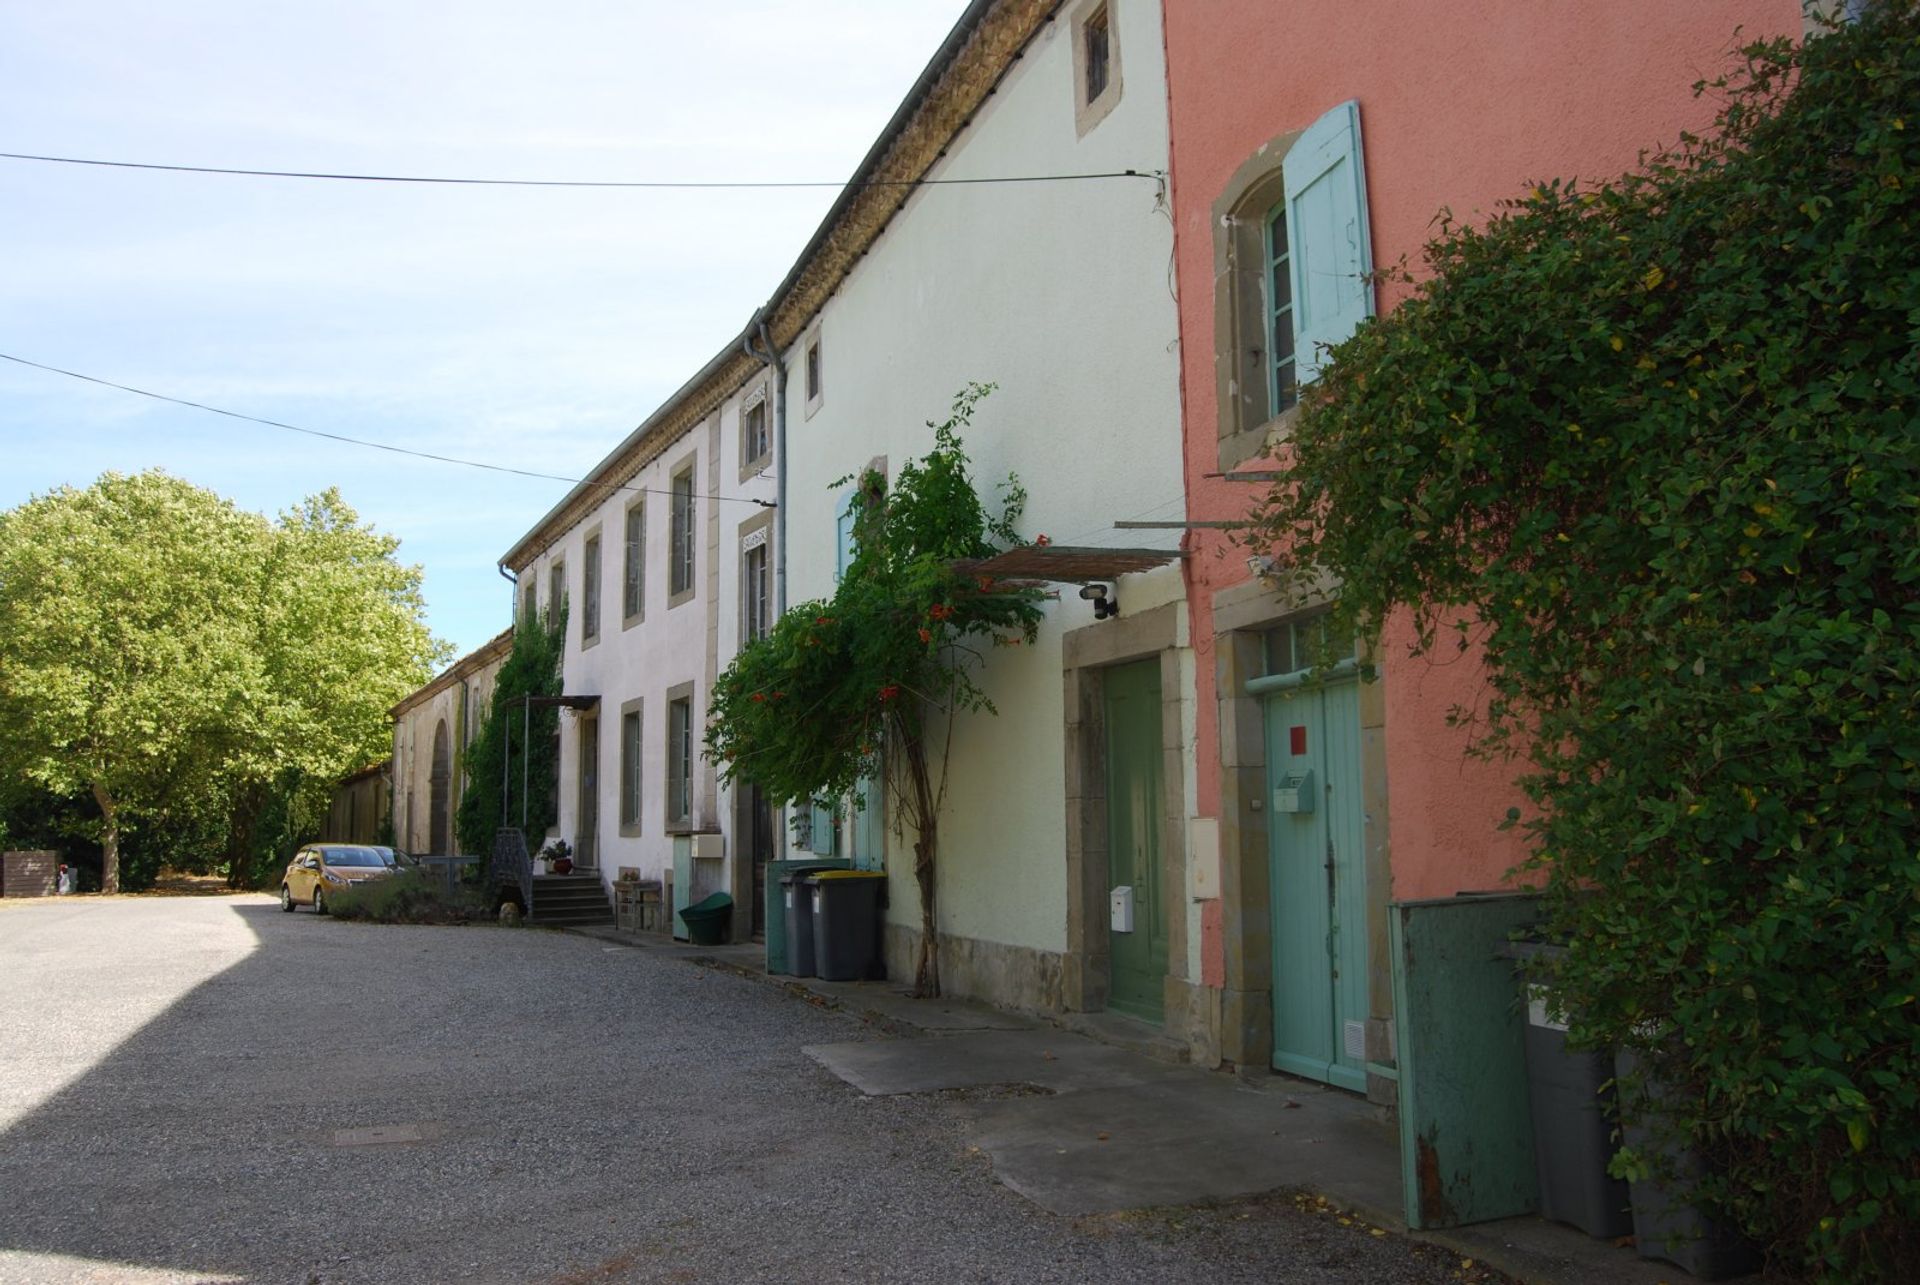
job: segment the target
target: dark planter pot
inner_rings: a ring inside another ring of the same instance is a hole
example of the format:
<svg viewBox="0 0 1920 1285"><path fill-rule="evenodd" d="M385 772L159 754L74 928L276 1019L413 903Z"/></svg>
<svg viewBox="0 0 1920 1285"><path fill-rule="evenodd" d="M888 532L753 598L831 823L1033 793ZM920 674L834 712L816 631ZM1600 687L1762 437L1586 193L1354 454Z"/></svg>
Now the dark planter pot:
<svg viewBox="0 0 1920 1285"><path fill-rule="evenodd" d="M570 874L573 869L573 863L570 858L560 858L552 861L552 869L555 874L562 875Z"/></svg>

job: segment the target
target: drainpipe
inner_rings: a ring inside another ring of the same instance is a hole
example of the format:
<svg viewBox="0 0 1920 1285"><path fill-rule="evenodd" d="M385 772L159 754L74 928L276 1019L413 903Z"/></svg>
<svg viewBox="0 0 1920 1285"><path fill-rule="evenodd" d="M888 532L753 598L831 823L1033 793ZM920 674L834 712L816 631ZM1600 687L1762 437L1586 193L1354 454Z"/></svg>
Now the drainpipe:
<svg viewBox="0 0 1920 1285"><path fill-rule="evenodd" d="M502 730L502 766L501 813L500 826L504 829L508 822L508 800L510 796L510 747L507 743L510 737L510 724L504 724ZM512 598L510 618L516 628L518 624L519 599L518 573L508 571L504 563L496 563L497 572L512 585Z"/></svg>
<svg viewBox="0 0 1920 1285"><path fill-rule="evenodd" d="M786 369L778 351L772 343L762 308L756 311L743 344L745 354L765 363L773 372L774 451L776 480L776 496L774 522L775 564L774 616L784 615L787 605L787 552L786 548L787 448Z"/></svg>
<svg viewBox="0 0 1920 1285"><path fill-rule="evenodd" d="M786 368L778 350L772 342L763 308L756 310L742 345L746 354L765 363L773 371L774 457L776 496L774 512L774 600L774 616L778 620L787 609L787 545L786 541L787 451ZM773 836L773 858L788 855L781 836L786 833L784 807L770 808Z"/></svg>
<svg viewBox="0 0 1920 1285"><path fill-rule="evenodd" d="M510 605L510 621L517 625L517 614L519 609L518 580L518 574L507 569L504 563L496 563L496 570L512 587L512 601Z"/></svg>

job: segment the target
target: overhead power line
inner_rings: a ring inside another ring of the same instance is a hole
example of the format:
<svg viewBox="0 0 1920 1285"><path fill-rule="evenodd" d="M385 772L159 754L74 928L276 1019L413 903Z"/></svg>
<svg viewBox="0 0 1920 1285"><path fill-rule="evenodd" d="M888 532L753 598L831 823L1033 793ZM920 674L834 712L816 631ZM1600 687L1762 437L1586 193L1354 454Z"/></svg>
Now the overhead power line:
<svg viewBox="0 0 1920 1285"><path fill-rule="evenodd" d="M845 188L847 181L680 181L552 180L342 173L199 166L0 152L0 159L136 170L252 177L430 185L677 190L794 189ZM1136 178L1159 182L1164 176L1161 171L1128 169L1107 172L902 180L865 180L863 187L911 187L1071 182Z"/></svg>
<svg viewBox="0 0 1920 1285"><path fill-rule="evenodd" d="M328 440L448 464L536 479L596 486L611 492L666 495L672 494L663 489L595 482L585 479L524 469L483 461L445 455L325 431L241 413L65 369L0 352L0 358L24 366L136 395L225 417ZM773 502L745 497L714 495L708 498L753 504L765 508L774 508Z"/></svg>

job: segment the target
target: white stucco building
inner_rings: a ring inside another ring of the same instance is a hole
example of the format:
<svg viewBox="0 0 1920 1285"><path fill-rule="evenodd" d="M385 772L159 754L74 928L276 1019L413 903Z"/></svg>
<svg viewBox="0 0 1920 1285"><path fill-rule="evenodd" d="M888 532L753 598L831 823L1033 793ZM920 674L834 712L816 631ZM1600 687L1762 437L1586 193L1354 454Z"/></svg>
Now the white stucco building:
<svg viewBox="0 0 1920 1285"><path fill-rule="evenodd" d="M931 429L969 381L996 383L964 441L983 487L1016 472L1030 493L1021 532L1073 557L1020 571L1062 583L1034 646L995 653L980 678L1000 714L966 716L955 730L938 887L943 979L949 991L1040 1011L1117 1009L1198 1041L1198 914L1186 891L1194 653L1187 647L1178 523L1185 518L1162 36L1156 0L975 0L931 61L787 277L744 329L502 559L537 604L570 599L565 690L599 699L594 710L562 714L561 830L609 882L628 865L651 878L670 868L678 835L716 833L739 938L755 931L756 867L770 856L802 856L795 831L697 757L711 683L764 613L833 592L844 500L828 483L873 465L888 474L932 447ZM887 950L891 974L910 978L920 929L909 842L882 808L810 838L890 873ZM1120 615L1100 620L1075 589L1102 583ZM1164 519L1166 530L1118 530L1119 519ZM1129 927L1109 917L1116 894L1129 903ZM643 570L631 591L630 546Z"/></svg>
<svg viewBox="0 0 1920 1285"><path fill-rule="evenodd" d="M844 198L769 309L786 328L788 480L785 500L793 602L832 594L844 495L827 484L872 464L888 475L932 447L931 429L970 380L995 383L964 442L984 489L1014 472L1030 492L1021 534L1088 551L1048 611L1036 647L996 651L980 676L999 713L963 716L953 742L938 891L942 978L948 990L1040 1011L1122 1009L1181 1036L1208 1025L1197 1017L1198 917L1184 890L1192 654L1185 641L1178 530L1116 530L1116 519L1184 519L1171 225L1161 182L1169 155L1159 5L1147 0L1061 5L975 4L862 167L861 181L927 180L876 211ZM911 978L920 917L907 840L883 816L879 827L845 824L842 835L880 831L888 849L890 975ZM1157 569L1116 578L1098 549L1151 545L1170 551ZM1122 665L1130 701L1152 710L1110 727L1107 676ZM1100 622L1075 590L1083 579L1109 584L1121 616ZM1138 913L1131 933L1109 932L1114 888L1124 888ZM1117 815L1131 849L1109 861L1107 833Z"/></svg>
<svg viewBox="0 0 1920 1285"><path fill-rule="evenodd" d="M515 575L520 611L568 605L563 674L567 694L598 698L594 708L562 710L558 834L573 846L578 868L598 871L609 886L627 868L652 881L672 870L676 840L707 834L702 851L721 853L725 866L704 877L736 897L739 936L752 932L754 858L772 855L764 820L759 853L736 847L735 794L699 754L708 690L746 628L764 628L773 611L775 496L772 377L763 365L735 345L722 353L614 450L502 559Z"/></svg>

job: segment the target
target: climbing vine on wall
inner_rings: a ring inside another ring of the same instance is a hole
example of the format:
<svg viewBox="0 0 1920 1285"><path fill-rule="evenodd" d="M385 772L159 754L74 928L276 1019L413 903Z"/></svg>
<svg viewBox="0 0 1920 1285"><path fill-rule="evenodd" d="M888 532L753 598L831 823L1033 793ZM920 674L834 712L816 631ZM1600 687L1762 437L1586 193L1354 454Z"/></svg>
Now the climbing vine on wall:
<svg viewBox="0 0 1920 1285"><path fill-rule="evenodd" d="M1032 642L1040 616L1037 589L996 583L957 564L988 557L1012 544L1026 493L1011 475L1000 488L1000 514L992 517L972 481L960 435L993 385L971 384L956 397L948 420L932 424L934 449L905 465L891 486L877 472L840 480L854 487L854 550L832 597L791 608L763 638L743 649L715 684L705 746L730 779L752 781L778 804L851 796L862 779L884 778L889 803L911 843L923 918L915 987L923 996L940 994L936 895L940 813L944 807L947 749L956 718L994 710L975 675L991 649Z"/></svg>

